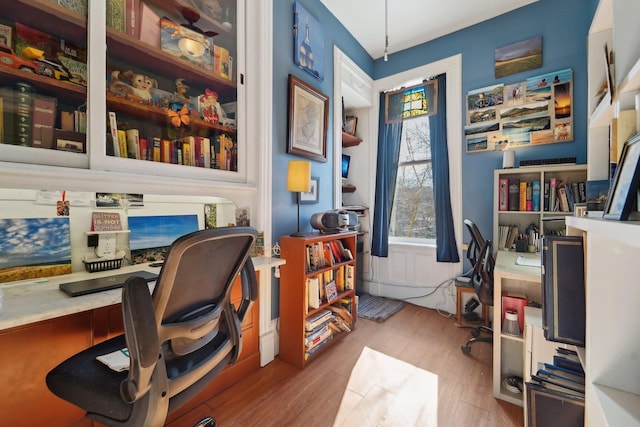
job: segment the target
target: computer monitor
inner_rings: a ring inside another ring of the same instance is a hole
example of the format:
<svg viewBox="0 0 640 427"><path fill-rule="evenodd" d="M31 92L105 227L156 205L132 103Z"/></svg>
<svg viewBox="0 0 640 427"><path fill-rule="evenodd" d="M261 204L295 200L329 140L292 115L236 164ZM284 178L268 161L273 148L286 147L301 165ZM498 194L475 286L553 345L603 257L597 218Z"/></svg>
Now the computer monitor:
<svg viewBox="0 0 640 427"><path fill-rule="evenodd" d="M346 154L342 154L342 162L341 171L342 175L341 175L343 179L347 179L348 177L350 165L350 156Z"/></svg>
<svg viewBox="0 0 640 427"><path fill-rule="evenodd" d="M169 247L176 239L184 235L199 230L197 215L192 215L172 215L150 216L129 216L128 223L130 232L129 237L132 264L151 262L159 262L163 261Z"/></svg>

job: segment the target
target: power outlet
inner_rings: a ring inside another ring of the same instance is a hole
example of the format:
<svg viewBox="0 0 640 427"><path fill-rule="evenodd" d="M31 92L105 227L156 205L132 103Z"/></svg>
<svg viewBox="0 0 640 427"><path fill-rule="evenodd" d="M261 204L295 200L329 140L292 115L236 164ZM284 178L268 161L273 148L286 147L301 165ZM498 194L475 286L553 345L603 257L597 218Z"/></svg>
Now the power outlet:
<svg viewBox="0 0 640 427"><path fill-rule="evenodd" d="M96 255L99 257L115 257L116 247L116 233L103 233L99 235L98 244L96 251Z"/></svg>

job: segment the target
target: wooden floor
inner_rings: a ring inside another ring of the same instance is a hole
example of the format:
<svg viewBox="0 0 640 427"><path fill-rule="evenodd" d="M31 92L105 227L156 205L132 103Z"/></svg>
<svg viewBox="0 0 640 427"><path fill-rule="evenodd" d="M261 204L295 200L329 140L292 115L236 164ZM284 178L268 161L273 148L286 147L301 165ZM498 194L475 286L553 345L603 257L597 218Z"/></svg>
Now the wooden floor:
<svg viewBox="0 0 640 427"><path fill-rule="evenodd" d="M304 370L299 370L277 359L249 377L182 417L170 423L167 427L190 427L207 415L213 415L220 427L243 426L332 426L337 419L340 424L361 426L392 425L381 419L350 419L354 414L338 413L352 370L366 347L375 351L410 364L436 375L438 384L437 423L438 427L455 426L523 426L523 408L495 399L492 395L492 347L485 343L474 344L471 356L464 356L459 348L469 336L469 329L455 327L453 316L446 318L433 310L408 304L402 310L383 323L358 319L356 330L328 350ZM375 402L367 413L376 413Z"/></svg>

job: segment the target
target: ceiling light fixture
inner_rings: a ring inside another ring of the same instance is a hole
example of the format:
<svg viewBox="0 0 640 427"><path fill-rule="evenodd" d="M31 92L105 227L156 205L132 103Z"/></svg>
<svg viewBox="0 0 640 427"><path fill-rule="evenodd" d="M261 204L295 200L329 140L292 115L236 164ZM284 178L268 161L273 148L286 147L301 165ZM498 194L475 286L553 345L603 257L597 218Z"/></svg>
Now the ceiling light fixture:
<svg viewBox="0 0 640 427"><path fill-rule="evenodd" d="M388 39L388 0L385 0L385 41L384 58L384 62L388 61L388 48L389 44Z"/></svg>

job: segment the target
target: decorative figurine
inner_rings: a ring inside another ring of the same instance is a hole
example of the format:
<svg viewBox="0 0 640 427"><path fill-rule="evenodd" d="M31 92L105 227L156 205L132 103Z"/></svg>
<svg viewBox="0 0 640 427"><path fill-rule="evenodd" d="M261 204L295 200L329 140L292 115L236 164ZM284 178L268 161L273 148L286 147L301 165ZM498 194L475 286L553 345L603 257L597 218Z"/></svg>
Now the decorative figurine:
<svg viewBox="0 0 640 427"><path fill-rule="evenodd" d="M151 88L157 88L157 81L149 77L130 70L121 73L120 71L114 70L111 75L110 92L118 96L127 98L136 99L142 102L150 103L152 98Z"/></svg>
<svg viewBox="0 0 640 427"><path fill-rule="evenodd" d="M226 118L226 115L219 102L218 101L218 93L209 89L205 89L205 93L199 97L199 110L204 120L208 122L218 124L221 118Z"/></svg>
<svg viewBox="0 0 640 427"><path fill-rule="evenodd" d="M179 78L175 80L176 92L175 90L174 94L181 99L188 102L190 100L189 99L186 94L189 90L189 86L185 84L185 80L181 78Z"/></svg>

